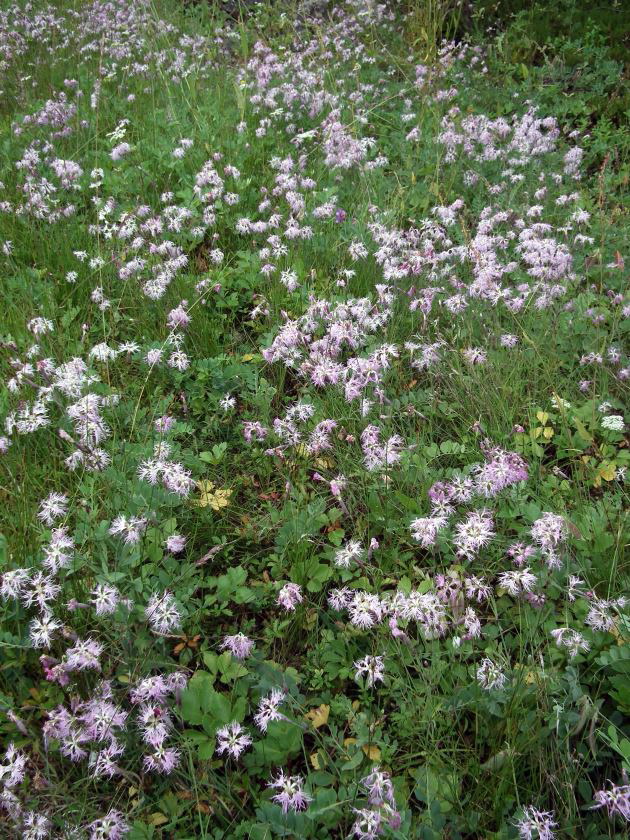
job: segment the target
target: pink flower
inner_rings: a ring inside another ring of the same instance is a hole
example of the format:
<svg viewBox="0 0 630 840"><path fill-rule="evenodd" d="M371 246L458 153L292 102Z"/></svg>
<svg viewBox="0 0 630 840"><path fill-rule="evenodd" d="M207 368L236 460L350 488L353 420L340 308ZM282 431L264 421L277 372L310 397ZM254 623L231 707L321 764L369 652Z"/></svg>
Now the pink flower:
<svg viewBox="0 0 630 840"><path fill-rule="evenodd" d="M90 840L101 840L101 838L108 838L108 840L121 840L129 832L130 827L120 812L115 810L110 810L105 816L96 820L89 824L88 829L90 833Z"/></svg>
<svg viewBox="0 0 630 840"><path fill-rule="evenodd" d="M384 656L371 656L367 655L362 659L354 662L355 674L355 680L365 678L367 687L373 687L375 683L384 681Z"/></svg>
<svg viewBox="0 0 630 840"><path fill-rule="evenodd" d="M312 798L303 788L304 783L302 777L298 775L294 776L285 775L281 769L277 778L268 783L267 788L276 789L280 792L272 796L272 800L281 806L283 814L286 814L289 810L298 811L305 810Z"/></svg>
<svg viewBox="0 0 630 840"><path fill-rule="evenodd" d="M221 649L225 650L229 650L234 657L242 660L247 658L250 654L255 645L254 641L250 639L240 632L239 634L225 636L221 645Z"/></svg>
<svg viewBox="0 0 630 840"><path fill-rule="evenodd" d="M278 595L278 604L284 607L288 611L294 611L297 605L303 601L302 591L300 585L293 583L287 583L280 591Z"/></svg>
<svg viewBox="0 0 630 840"><path fill-rule="evenodd" d="M167 538L166 543L167 550L173 554L177 554L183 551L185 547L186 543L186 537L178 534L173 534Z"/></svg>
<svg viewBox="0 0 630 840"><path fill-rule="evenodd" d="M156 748L154 753L149 754L144 756L144 766L146 770L158 772L168 775L178 766L180 758L180 754L177 749L161 745Z"/></svg>
<svg viewBox="0 0 630 840"><path fill-rule="evenodd" d="M518 829L520 838L524 840L552 840L555 836L553 830L558 824L553 820L553 813L540 811L532 806L528 806L523 809L523 815L515 824Z"/></svg>
<svg viewBox="0 0 630 840"><path fill-rule="evenodd" d="M128 143L124 142L119 144L113 148L110 154L112 160L116 162L120 160L125 156L131 151L131 147Z"/></svg>
<svg viewBox="0 0 630 840"><path fill-rule="evenodd" d="M611 787L607 790L599 790L594 795L594 799L597 804L592 808L596 809L606 807L608 814L611 819L616 814L622 817L625 821L630 822L630 785L626 784L620 785L615 785L610 783Z"/></svg>
<svg viewBox="0 0 630 840"><path fill-rule="evenodd" d="M167 326L171 329L185 329L190 322L191 318L187 313L185 308L187 305L187 300L182 300L178 307L174 308L168 313Z"/></svg>
<svg viewBox="0 0 630 840"><path fill-rule="evenodd" d="M226 752L237 761L240 756L252 743L252 739L238 722L233 722L217 730L217 751L220 755Z"/></svg>
<svg viewBox="0 0 630 840"><path fill-rule="evenodd" d="M262 698L259 703L258 711L254 717L254 721L260 730L266 733L269 722L280 720L288 720L287 717L278 711L279 708L286 699L286 694L280 689L274 688L268 696Z"/></svg>
<svg viewBox="0 0 630 840"><path fill-rule="evenodd" d="M176 630L180 629L182 616L177 606L173 595L169 591L164 591L161 595L153 594L150 599L145 612L146 617L154 631L164 635Z"/></svg>

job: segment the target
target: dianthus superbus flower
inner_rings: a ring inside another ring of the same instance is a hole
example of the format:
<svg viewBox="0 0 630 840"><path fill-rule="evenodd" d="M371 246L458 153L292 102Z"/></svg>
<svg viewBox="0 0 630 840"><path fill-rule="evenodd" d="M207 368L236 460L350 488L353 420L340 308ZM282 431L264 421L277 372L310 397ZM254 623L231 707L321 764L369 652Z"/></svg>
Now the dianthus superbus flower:
<svg viewBox="0 0 630 840"><path fill-rule="evenodd" d="M186 543L186 537L178 534L173 534L167 538L166 543L166 547L168 551L174 554L180 553L184 550Z"/></svg>
<svg viewBox="0 0 630 840"><path fill-rule="evenodd" d="M514 823L518 829L521 840L553 840L555 834L553 830L557 825L552 812L541 811L532 806L523 807L523 816Z"/></svg>
<svg viewBox="0 0 630 840"><path fill-rule="evenodd" d="M541 517L534 522L531 528L532 539L540 546L541 550L546 557L548 564L553 567L557 565L556 555L556 551L560 544L566 539L567 533L567 526L563 517L549 512L544 512Z"/></svg>
<svg viewBox="0 0 630 840"><path fill-rule="evenodd" d="M104 648L102 644L93 639L77 639L73 647L67 649L64 656L64 663L66 670L86 670L90 669L100 671L101 668L99 659L103 652Z"/></svg>
<svg viewBox="0 0 630 840"><path fill-rule="evenodd" d="M294 611L297 605L303 601L303 597L301 587L295 583L286 583L278 593L278 604L284 607L288 611Z"/></svg>
<svg viewBox="0 0 630 840"><path fill-rule="evenodd" d="M356 818L351 829L351 837L357 838L357 840L374 840L383 834L385 827L380 810L364 809L358 809L352 808Z"/></svg>
<svg viewBox="0 0 630 840"><path fill-rule="evenodd" d="M0 583L0 596L4 599L21 597L29 581L30 575L29 570L22 568L7 571L2 575Z"/></svg>
<svg viewBox="0 0 630 840"><path fill-rule="evenodd" d="M23 823L21 835L21 840L42 840L50 836L51 823L49 819L42 814L38 814L33 811L26 811L23 816Z"/></svg>
<svg viewBox="0 0 630 840"><path fill-rule="evenodd" d="M455 527L455 535L452 541L456 547L458 555L468 559L472 558L479 550L487 545L495 534L492 516L488 509L468 512L465 520L458 523Z"/></svg>
<svg viewBox="0 0 630 840"><path fill-rule="evenodd" d="M279 708L284 702L286 698L286 693L279 689L273 688L270 694L260 700L257 713L253 716L256 724L261 731L266 732L270 722L280 720L288 720L285 715L279 712Z"/></svg>
<svg viewBox="0 0 630 840"><path fill-rule="evenodd" d="M537 581L536 575L532 574L529 568L525 568L501 573L498 577L498 586L506 591L514 597L531 592Z"/></svg>
<svg viewBox="0 0 630 840"><path fill-rule="evenodd" d="M360 780L360 784L365 790L368 796L368 801L370 805L394 804L394 791L392 782L389 774L380 770L379 766L375 766L370 774Z"/></svg>
<svg viewBox="0 0 630 840"><path fill-rule="evenodd" d="M590 648L590 644L581 633L571 628L565 627L552 630L551 634L555 641L558 647L562 647L566 648L569 654L570 658L574 658L581 651L587 652Z"/></svg>
<svg viewBox="0 0 630 840"><path fill-rule="evenodd" d="M275 789L280 792L272 796L272 800L281 806L284 815L290 810L297 812L306 809L312 798L303 788L304 782L300 775L292 776L287 775L280 769L278 777L267 784L268 788Z"/></svg>
<svg viewBox="0 0 630 840"><path fill-rule="evenodd" d="M29 634L32 646L36 648L41 648L48 649L51 647L53 638L58 630L61 628L61 623L56 620L50 613L44 613L39 617L32 620L29 629Z"/></svg>
<svg viewBox="0 0 630 840"><path fill-rule="evenodd" d="M142 733L142 739L148 744L155 748L162 746L164 742L168 737L172 727L172 721L167 709L154 703L144 703L138 711L137 716L138 725Z"/></svg>
<svg viewBox="0 0 630 840"><path fill-rule="evenodd" d="M358 540L351 540L335 551L334 562L337 567L348 569L352 565L353 561L357 562L360 561L365 551Z"/></svg>
<svg viewBox="0 0 630 840"><path fill-rule="evenodd" d="M484 690L503 689L507 682L507 678L500 667L489 658L484 658L477 670L476 675L477 681Z"/></svg>
<svg viewBox="0 0 630 840"><path fill-rule="evenodd" d="M220 755L226 752L233 758L237 760L240 756L252 743L251 737L237 721L232 723L217 730L217 751Z"/></svg>
<svg viewBox="0 0 630 840"><path fill-rule="evenodd" d="M41 502L38 516L46 525L51 526L56 519L66 515L68 506L68 498L65 494L54 492Z"/></svg>
<svg viewBox="0 0 630 840"><path fill-rule="evenodd" d="M136 544L140 541L148 523L146 519L141 517L128 517L123 514L119 514L112 522L109 529L109 534L122 537L125 543L131 545Z"/></svg>
<svg viewBox="0 0 630 840"><path fill-rule="evenodd" d="M222 650L229 650L236 659L244 659L249 656L254 646L254 641L250 639L242 633L225 636L221 644Z"/></svg>
<svg viewBox="0 0 630 840"><path fill-rule="evenodd" d="M180 629L182 616L176 604L174 596L167 590L160 595L156 593L152 595L146 608L145 613L146 617L154 631L163 634L171 633L172 631Z"/></svg>
<svg viewBox="0 0 630 840"><path fill-rule="evenodd" d="M120 593L116 588L107 584L97 584L91 593L91 601L94 606L97 615L108 615L114 612L120 600Z"/></svg>
<svg viewBox="0 0 630 840"><path fill-rule="evenodd" d="M0 782L4 788L11 788L15 787L23 781L26 773L27 759L25 754L16 748L14 744L10 743L7 748L1 763L0 764Z"/></svg>
<svg viewBox="0 0 630 840"><path fill-rule="evenodd" d="M421 516L411 522L411 534L416 541L424 548L429 548L434 545L438 534L447 524L447 519L443 516Z"/></svg>
<svg viewBox="0 0 630 840"><path fill-rule="evenodd" d="M106 815L94 821L88 825L89 840L121 840L129 832L130 827L121 813L116 810L110 810Z"/></svg>
<svg viewBox="0 0 630 840"><path fill-rule="evenodd" d="M153 771L167 775L171 773L178 765L180 760L180 753L176 748L159 745L153 753L145 755L143 764L146 770Z"/></svg>
<svg viewBox="0 0 630 840"><path fill-rule="evenodd" d="M614 785L611 781L609 789L604 789L596 791L593 798L597 804L592 807L595 809L602 808L606 808L610 819L617 815L627 822L630 822L630 785L626 784L620 785Z"/></svg>
<svg viewBox="0 0 630 840"><path fill-rule="evenodd" d="M374 594L358 590L352 592L352 597L347 607L349 614L351 623L364 629L371 627L380 622L383 617L383 606L378 596Z"/></svg>
<svg viewBox="0 0 630 840"><path fill-rule="evenodd" d="M367 687L373 687L375 683L384 681L384 656L372 656L368 655L363 658L354 662L355 674L355 680L365 678Z"/></svg>

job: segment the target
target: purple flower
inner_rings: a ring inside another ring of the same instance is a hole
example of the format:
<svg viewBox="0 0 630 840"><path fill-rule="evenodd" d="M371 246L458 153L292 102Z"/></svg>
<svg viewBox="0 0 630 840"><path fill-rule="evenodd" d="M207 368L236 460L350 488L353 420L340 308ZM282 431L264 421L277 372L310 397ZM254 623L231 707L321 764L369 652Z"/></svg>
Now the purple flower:
<svg viewBox="0 0 630 840"><path fill-rule="evenodd" d="M552 840L555 836L553 830L557 825L553 818L553 813L541 811L532 806L528 806L523 809L523 815L515 824L518 829L521 840Z"/></svg>
<svg viewBox="0 0 630 840"><path fill-rule="evenodd" d="M507 679L500 667L489 658L484 658L477 670L476 675L477 681L484 690L489 691L495 689L503 689L507 683Z"/></svg>
<svg viewBox="0 0 630 840"><path fill-rule="evenodd" d="M491 512L485 508L477 511L472 511L467 514L466 519L456 525L453 541L459 556L470 559L476 555L478 551L489 543L494 535L494 526Z"/></svg>
<svg viewBox="0 0 630 840"><path fill-rule="evenodd" d="M626 784L620 785L615 785L610 782L611 787L607 790L599 790L594 795L594 800L597 804L592 808L596 809L606 807L609 817L613 817L617 815L621 816L625 821L630 822L630 785Z"/></svg>
<svg viewBox="0 0 630 840"><path fill-rule="evenodd" d="M255 645L254 641L250 639L242 633L225 636L221 644L221 649L225 650L229 650L234 657L241 660L246 659L250 654Z"/></svg>
<svg viewBox="0 0 630 840"><path fill-rule="evenodd" d="M106 815L94 821L88 825L90 840L121 840L129 832L130 827L120 812L116 810L110 810Z"/></svg>
<svg viewBox="0 0 630 840"><path fill-rule="evenodd" d="M131 151L131 147L128 143L124 142L119 144L113 148L110 154L112 160L116 162L120 160L125 156Z"/></svg>
<svg viewBox="0 0 630 840"><path fill-rule="evenodd" d="M146 770L153 771L168 775L178 766L180 758L180 754L177 749L161 745L156 748L155 752L145 755L143 764Z"/></svg>
<svg viewBox="0 0 630 840"><path fill-rule="evenodd" d="M186 544L186 537L178 534L173 534L167 538L166 543L166 547L169 552L173 554L181 553L184 549Z"/></svg>
<svg viewBox="0 0 630 840"><path fill-rule="evenodd" d="M252 738L238 722L233 722L217 730L217 751L220 755L226 752L237 761L240 756L252 743Z"/></svg>
<svg viewBox="0 0 630 840"><path fill-rule="evenodd" d="M191 319L186 311L187 301L183 299L179 305L168 313L167 322L167 326L171 329L185 329L189 324Z"/></svg>
<svg viewBox="0 0 630 840"><path fill-rule="evenodd" d="M379 766L375 766L369 775L361 779L360 783L367 793L369 804L379 806L385 804L394 805L394 791L392 782L389 774L380 770Z"/></svg>
<svg viewBox="0 0 630 840"><path fill-rule="evenodd" d="M384 656L372 656L368 655L362 659L354 662L355 674L355 680L359 680L365 678L367 687L373 687L375 683L384 681Z"/></svg>
<svg viewBox="0 0 630 840"><path fill-rule="evenodd" d="M174 630L180 630L182 617L176 604L174 596L166 589L160 596L156 593L152 595L145 611L146 618L155 632L165 635L170 633Z"/></svg>
<svg viewBox="0 0 630 840"><path fill-rule="evenodd" d="M266 732L270 722L280 720L289 720L286 716L279 712L279 708L284 702L286 698L286 693L279 689L274 688L268 696L262 698L259 703L257 712L254 716L254 720L256 724L261 731Z"/></svg>
<svg viewBox="0 0 630 840"><path fill-rule="evenodd" d="M268 783L267 788L276 789L280 792L272 796L272 800L281 806L283 814L286 814L289 810L298 811L305 810L312 798L303 788L304 781L300 775L292 776L286 775L281 769L277 778Z"/></svg>
<svg viewBox="0 0 630 840"><path fill-rule="evenodd" d="M65 494L53 492L45 499L41 503L38 516L46 525L51 526L56 519L66 515L68 506L68 498Z"/></svg>
<svg viewBox="0 0 630 840"><path fill-rule="evenodd" d="M298 584L292 583L287 583L282 588L278 594L278 604L285 608L288 611L294 611L297 605L303 601L303 597L301 588Z"/></svg>

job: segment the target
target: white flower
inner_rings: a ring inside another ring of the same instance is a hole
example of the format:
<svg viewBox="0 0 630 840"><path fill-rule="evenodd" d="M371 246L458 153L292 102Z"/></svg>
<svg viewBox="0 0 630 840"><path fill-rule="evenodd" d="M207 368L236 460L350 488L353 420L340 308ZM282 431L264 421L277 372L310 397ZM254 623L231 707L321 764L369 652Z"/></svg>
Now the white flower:
<svg viewBox="0 0 630 840"><path fill-rule="evenodd" d="M625 430L625 426L623 416L619 415L610 415L603 418L601 422L602 428L612 431L622 432Z"/></svg>

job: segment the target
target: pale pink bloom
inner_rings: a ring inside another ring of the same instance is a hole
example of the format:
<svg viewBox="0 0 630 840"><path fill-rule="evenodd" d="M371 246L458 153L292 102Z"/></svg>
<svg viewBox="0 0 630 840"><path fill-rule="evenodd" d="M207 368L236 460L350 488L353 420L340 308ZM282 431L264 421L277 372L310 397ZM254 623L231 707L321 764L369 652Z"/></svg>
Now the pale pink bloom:
<svg viewBox="0 0 630 840"><path fill-rule="evenodd" d="M288 611L294 611L297 605L303 601L302 591L300 585L293 583L287 583L282 588L278 594L278 604L284 607Z"/></svg>
<svg viewBox="0 0 630 840"><path fill-rule="evenodd" d="M250 639L242 633L225 636L221 644L221 649L230 651L235 658L240 659L246 659L250 654L255 645L254 641Z"/></svg>
<svg viewBox="0 0 630 840"><path fill-rule="evenodd" d="M280 791L272 797L272 800L281 806L282 812L286 814L290 810L297 812L306 809L312 797L303 790L304 781L300 775L293 776L285 775L284 771L280 770L277 778L268 783L268 787Z"/></svg>
<svg viewBox="0 0 630 840"><path fill-rule="evenodd" d="M251 737L238 722L233 722L217 730L217 751L220 755L226 752L237 761L240 756L253 742Z"/></svg>

